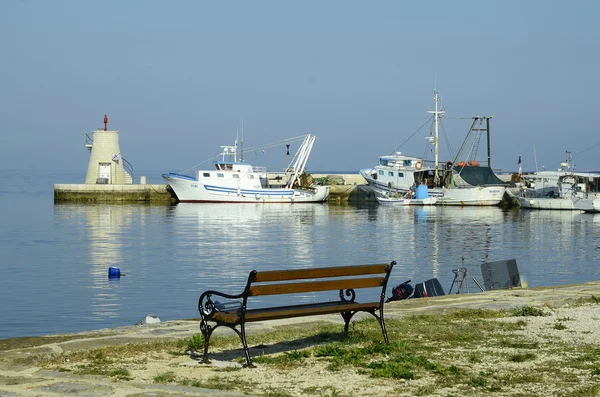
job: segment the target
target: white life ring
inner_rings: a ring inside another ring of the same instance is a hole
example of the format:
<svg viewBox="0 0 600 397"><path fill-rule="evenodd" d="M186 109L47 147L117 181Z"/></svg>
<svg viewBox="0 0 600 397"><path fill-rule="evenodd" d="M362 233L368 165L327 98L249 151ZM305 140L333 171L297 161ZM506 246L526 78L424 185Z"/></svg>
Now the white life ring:
<svg viewBox="0 0 600 397"><path fill-rule="evenodd" d="M422 165L421 161L417 161L415 164L415 169L417 170L421 170L422 166Z"/></svg>

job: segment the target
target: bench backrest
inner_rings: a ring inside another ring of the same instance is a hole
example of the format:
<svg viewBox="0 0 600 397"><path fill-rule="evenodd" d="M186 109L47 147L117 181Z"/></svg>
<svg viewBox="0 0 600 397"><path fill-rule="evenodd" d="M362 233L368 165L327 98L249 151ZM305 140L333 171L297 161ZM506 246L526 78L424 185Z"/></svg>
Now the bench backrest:
<svg viewBox="0 0 600 397"><path fill-rule="evenodd" d="M267 271L260 272L252 271L249 276L247 288L247 296L257 296L338 290L350 290L364 288L382 287L384 296L388 278L395 263L394 261L389 264L378 264L334 267ZM303 280L298 282L289 281Z"/></svg>

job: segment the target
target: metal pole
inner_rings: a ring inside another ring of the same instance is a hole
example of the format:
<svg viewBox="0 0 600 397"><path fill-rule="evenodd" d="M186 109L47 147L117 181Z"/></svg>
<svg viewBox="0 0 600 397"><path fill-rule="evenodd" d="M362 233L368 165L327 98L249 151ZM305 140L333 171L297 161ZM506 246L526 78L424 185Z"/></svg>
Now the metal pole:
<svg viewBox="0 0 600 397"><path fill-rule="evenodd" d="M487 143L488 163L488 167L492 167L491 163L491 159L490 140L490 117L486 117L487 135Z"/></svg>

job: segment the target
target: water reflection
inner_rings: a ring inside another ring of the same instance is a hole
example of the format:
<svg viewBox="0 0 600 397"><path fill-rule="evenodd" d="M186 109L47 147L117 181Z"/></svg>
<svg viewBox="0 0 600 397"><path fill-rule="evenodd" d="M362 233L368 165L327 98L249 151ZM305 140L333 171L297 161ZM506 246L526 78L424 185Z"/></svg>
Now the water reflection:
<svg viewBox="0 0 600 397"><path fill-rule="evenodd" d="M130 256L126 254L131 248L132 240L143 241L138 238L143 237L146 223L151 219L149 215L156 212L163 213L167 211L166 207L154 207L143 205L60 203L54 206L55 223L58 230L76 226L81 239L80 244L76 250L78 264L84 266L84 272L80 274L77 280L80 284L78 286L90 291L89 302L89 312L82 314L84 318L96 321L119 318L122 314L123 297L122 284L122 278L108 278L108 267L113 266L122 268L123 274L127 276L127 267L131 266ZM73 245L74 241L63 240L63 244ZM62 234L57 232L59 241Z"/></svg>
<svg viewBox="0 0 600 397"><path fill-rule="evenodd" d="M74 299L66 316L74 316L89 329L97 325L131 324L152 312L163 319L197 317L195 303L201 292L208 289L222 289L241 293L251 270L269 270L282 268L382 263L396 260L398 264L391 276L390 284L394 285L410 278L415 282L437 277L447 292L454 275L451 270L465 265L469 276L481 279L480 266L483 262L515 258L521 272L533 286L588 281L599 277L595 264L600 258L600 215L581 214L575 211L529 211L509 210L493 207L400 207L369 205L298 204L180 204L174 206L66 204L54 205L54 233L65 268L72 273L78 284L69 284L69 294ZM126 275L116 282L107 280L108 266L119 266ZM281 297L287 303L313 300L314 294L291 298Z"/></svg>

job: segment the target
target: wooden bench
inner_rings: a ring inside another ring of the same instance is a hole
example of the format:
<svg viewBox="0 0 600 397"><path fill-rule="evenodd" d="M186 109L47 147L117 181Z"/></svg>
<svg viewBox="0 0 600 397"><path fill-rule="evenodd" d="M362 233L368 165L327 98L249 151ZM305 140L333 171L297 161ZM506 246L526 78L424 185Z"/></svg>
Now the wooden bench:
<svg viewBox="0 0 600 397"><path fill-rule="evenodd" d="M259 272L255 270L250 272L245 289L241 294L234 295L216 291L206 291L199 297L198 308L201 316L200 329L204 337L204 350L203 361L208 362L208 349L210 337L215 329L220 326L229 327L237 333L241 340L244 349L248 368L253 366L246 339L245 323L251 322L290 318L305 316L340 313L345 322L344 332L347 333L351 318L358 312L369 312L379 321L385 342L389 343L385 326L383 310L387 283L392 269L397 262L393 261L389 264L380 264L267 271ZM315 303L284 306L276 305L276 298L273 306L253 309L247 307L249 299L259 296L274 296L287 294L328 291L339 290L339 300L331 300ZM381 289L378 301L360 303L356 301L355 289L376 288ZM213 296L224 297L228 301L224 303L213 300Z"/></svg>

